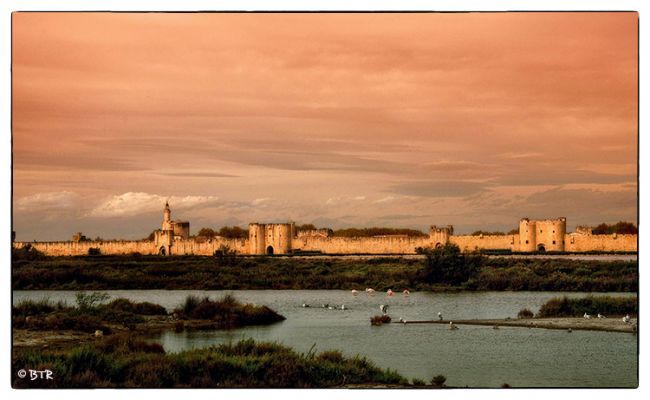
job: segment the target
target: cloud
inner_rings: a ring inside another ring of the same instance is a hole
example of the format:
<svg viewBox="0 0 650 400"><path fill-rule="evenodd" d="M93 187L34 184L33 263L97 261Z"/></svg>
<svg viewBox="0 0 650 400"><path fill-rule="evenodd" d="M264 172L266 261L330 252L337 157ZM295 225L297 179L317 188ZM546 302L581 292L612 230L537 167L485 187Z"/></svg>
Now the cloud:
<svg viewBox="0 0 650 400"><path fill-rule="evenodd" d="M487 190L484 183L463 181L418 181L414 182L410 182L394 185L389 189L393 191L404 195L426 197L461 197L470 195Z"/></svg>
<svg viewBox="0 0 650 400"><path fill-rule="evenodd" d="M52 192L38 193L18 199L14 203L16 210L21 211L38 212L47 211L70 210L76 208L80 197L78 194L67 191L61 191L57 192Z"/></svg>
<svg viewBox="0 0 650 400"><path fill-rule="evenodd" d="M393 196L388 196L381 198L374 201L372 202L378 204L391 202L395 200L396 198Z"/></svg>
<svg viewBox="0 0 650 400"><path fill-rule="evenodd" d="M611 184L632 182L636 180L636 176L627 174L607 174L584 170L561 170L557 168L545 168L543 165L536 169L523 169L519 172L515 171L510 171L506 174L491 181L492 183L509 186L557 185L574 184Z"/></svg>
<svg viewBox="0 0 650 400"><path fill-rule="evenodd" d="M257 198L251 201L251 205L254 206L258 206L263 204L267 202L272 199L268 198Z"/></svg>
<svg viewBox="0 0 650 400"><path fill-rule="evenodd" d="M194 172L188 171L190 172L174 172L160 173L160 175L176 177L199 178L233 178L238 177L237 175L225 174L221 173L205 172Z"/></svg>
<svg viewBox="0 0 650 400"><path fill-rule="evenodd" d="M217 204L218 197L212 196L164 196L140 192L128 192L119 195L115 195L102 202L90 211L90 216L97 217L111 217L132 216L152 212L161 211L166 201L169 201L172 211L178 209L201 208Z"/></svg>

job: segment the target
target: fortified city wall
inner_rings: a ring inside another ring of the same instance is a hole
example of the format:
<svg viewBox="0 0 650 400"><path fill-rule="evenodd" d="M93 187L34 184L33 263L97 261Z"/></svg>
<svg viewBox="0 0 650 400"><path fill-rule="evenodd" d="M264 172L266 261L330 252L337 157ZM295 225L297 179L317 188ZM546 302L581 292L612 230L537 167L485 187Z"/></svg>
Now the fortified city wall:
<svg viewBox="0 0 650 400"><path fill-rule="evenodd" d="M402 235L392 235L369 237L331 237L327 230L307 231L297 235L294 223L250 223L248 239L210 238L190 238L189 222L171 221L171 209L167 203L163 213L162 228L154 232L154 241L88 241L80 232L74 235L75 240L59 242L16 242L12 245L17 248L30 246L47 255L62 256L87 255L93 249L98 249L100 254L117 255L137 253L149 255L153 254L170 255L211 255L225 247L243 255L286 254L305 252L329 254L415 254L417 248L439 247L449 243L457 245L462 251L487 250L506 250L526 252L539 251L563 251L576 252L599 251L607 252L624 251L637 251L637 235L593 235L589 228L581 227L573 233L566 234L566 218L535 220L524 218L520 221L518 234L496 235L453 235L453 226L431 226L428 236L414 237Z"/></svg>
<svg viewBox="0 0 650 400"><path fill-rule="evenodd" d="M431 246L431 242L428 237L394 237L390 236L374 237L329 237L315 236L311 237L303 236L298 238L294 238L292 242L292 246L295 250L314 252L320 252L328 254L415 254L418 247L424 247Z"/></svg>
<svg viewBox="0 0 650 400"><path fill-rule="evenodd" d="M600 235L583 235L572 233L565 236L565 251L574 252L601 251L637 251L637 243L638 235L634 234L622 234Z"/></svg>
<svg viewBox="0 0 650 400"><path fill-rule="evenodd" d="M501 250L506 249L514 251L518 251L519 245L519 240L518 235L480 235L478 236L464 235L462 236L454 236L450 237L450 243L456 244L463 252L478 250L478 249Z"/></svg>
<svg viewBox="0 0 650 400"><path fill-rule="evenodd" d="M18 249L26 246L30 246L47 255L54 256L73 256L88 255L90 249L98 249L101 255L127 255L137 253L145 255L151 255L160 254L160 250L154 241L87 241L81 242L63 241L61 242L14 242L13 247ZM224 245L240 254L249 254L248 239L231 239L218 237L210 240L174 240L170 253L168 249L166 254L177 255L213 255Z"/></svg>

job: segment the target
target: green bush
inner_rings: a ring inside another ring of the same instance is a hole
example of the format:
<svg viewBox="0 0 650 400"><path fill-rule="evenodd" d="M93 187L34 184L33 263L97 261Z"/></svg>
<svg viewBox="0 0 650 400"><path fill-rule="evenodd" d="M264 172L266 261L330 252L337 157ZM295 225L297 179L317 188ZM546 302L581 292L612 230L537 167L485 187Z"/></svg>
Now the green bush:
<svg viewBox="0 0 650 400"><path fill-rule="evenodd" d="M636 296L632 297L591 296L580 298L569 298L565 296L560 298L552 298L542 305L538 314L539 317L581 317L584 313L591 314L617 315L634 314L638 314L638 302Z"/></svg>
<svg viewBox="0 0 650 400"><path fill-rule="evenodd" d="M528 308L524 308L519 311L517 317L521 319L525 319L532 318L534 317L534 313L529 309Z"/></svg>
<svg viewBox="0 0 650 400"><path fill-rule="evenodd" d="M117 311L128 312L141 315L167 315L166 309L160 305L148 302L133 302L127 299L123 298L117 298L108 303L105 307L109 309L112 309Z"/></svg>
<svg viewBox="0 0 650 400"><path fill-rule="evenodd" d="M391 321L391 317L387 315L379 315L370 318L371 325L377 326L386 323L390 323Z"/></svg>
<svg viewBox="0 0 650 400"><path fill-rule="evenodd" d="M207 296L200 300L193 296L186 297L185 301L175 311L179 318L186 319L193 319L212 320L224 327L230 327L252 325L264 325L285 320L283 316L266 306L257 306L249 304L242 304L237 301L234 296L227 294L221 299L216 301L210 300Z"/></svg>
<svg viewBox="0 0 650 400"><path fill-rule="evenodd" d="M423 249L419 251L426 256L425 267L421 273L421 279L429 283L438 283L456 285L464 283L477 274L483 261L483 257L477 253L461 253L460 248L454 244L449 243L439 248L429 249Z"/></svg>
<svg viewBox="0 0 650 400"><path fill-rule="evenodd" d="M443 375L437 375L432 378L431 383L434 386L439 387L443 387L445 382L446 382L446 377Z"/></svg>
<svg viewBox="0 0 650 400"><path fill-rule="evenodd" d="M85 292L79 292L75 294L75 296L77 305L81 310L85 310L98 307L102 303L108 300L110 297L107 293L97 292L93 292L89 294Z"/></svg>

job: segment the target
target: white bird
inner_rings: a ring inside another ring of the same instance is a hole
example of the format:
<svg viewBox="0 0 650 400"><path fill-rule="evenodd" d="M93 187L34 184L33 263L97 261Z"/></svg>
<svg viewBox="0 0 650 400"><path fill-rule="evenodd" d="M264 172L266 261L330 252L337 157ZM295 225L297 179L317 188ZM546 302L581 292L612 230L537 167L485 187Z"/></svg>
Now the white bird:
<svg viewBox="0 0 650 400"><path fill-rule="evenodd" d="M331 306L326 307L330 310L333 310L335 308Z"/></svg>
<svg viewBox="0 0 650 400"><path fill-rule="evenodd" d="M367 293L371 295L374 295L375 290L371 288L367 288L365 289L366 293Z"/></svg>
<svg viewBox="0 0 650 400"><path fill-rule="evenodd" d="M442 312L438 312L438 317L441 322L443 319L443 317L441 313Z"/></svg>
<svg viewBox="0 0 650 400"><path fill-rule="evenodd" d="M346 310L346 309L345 305L341 305L341 310Z"/></svg>
<svg viewBox="0 0 650 400"><path fill-rule="evenodd" d="M452 321L450 321L449 328L451 330L456 330L459 328L455 325L454 325Z"/></svg>
<svg viewBox="0 0 650 400"><path fill-rule="evenodd" d="M629 314L626 314L626 315L623 319L624 322L626 323L630 323L630 319Z"/></svg>
<svg viewBox="0 0 650 400"><path fill-rule="evenodd" d="M599 313L597 315L598 320L599 319L606 318L605 316Z"/></svg>
<svg viewBox="0 0 650 400"><path fill-rule="evenodd" d="M403 292L404 297L405 296L409 296L410 295L410 291L407 289L406 288Z"/></svg>
<svg viewBox="0 0 650 400"><path fill-rule="evenodd" d="M387 310L389 306L387 305L380 305L380 311L384 314L386 314Z"/></svg>
<svg viewBox="0 0 650 400"><path fill-rule="evenodd" d="M307 304L303 303L302 306L304 308L308 308L309 306Z"/></svg>
<svg viewBox="0 0 650 400"><path fill-rule="evenodd" d="M357 296L358 294L357 290L354 289L353 288L351 292L353 296Z"/></svg>
<svg viewBox="0 0 650 400"><path fill-rule="evenodd" d="M590 319L591 317L590 315L585 312L583 316L584 319Z"/></svg>

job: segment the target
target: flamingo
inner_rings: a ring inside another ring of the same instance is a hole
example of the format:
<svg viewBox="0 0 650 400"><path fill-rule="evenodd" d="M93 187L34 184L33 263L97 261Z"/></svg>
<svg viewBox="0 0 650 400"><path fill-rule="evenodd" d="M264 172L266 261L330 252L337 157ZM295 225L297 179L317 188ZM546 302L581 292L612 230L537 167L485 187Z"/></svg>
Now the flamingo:
<svg viewBox="0 0 650 400"><path fill-rule="evenodd" d="M375 290L371 288L367 288L365 289L366 293L368 293L370 295L374 295Z"/></svg>
<svg viewBox="0 0 650 400"><path fill-rule="evenodd" d="M385 315L387 312L388 307L390 306L386 305L383 305L383 304L379 306L381 312Z"/></svg>
<svg viewBox="0 0 650 400"><path fill-rule="evenodd" d="M410 291L407 289L406 289L402 292L404 296L408 296L410 295Z"/></svg>
<svg viewBox="0 0 650 400"><path fill-rule="evenodd" d="M353 296L357 296L358 294L357 290L354 289L353 288L351 292Z"/></svg>
<svg viewBox="0 0 650 400"><path fill-rule="evenodd" d="M393 292L391 289L388 289L387 292L387 296L393 296L394 293Z"/></svg>

